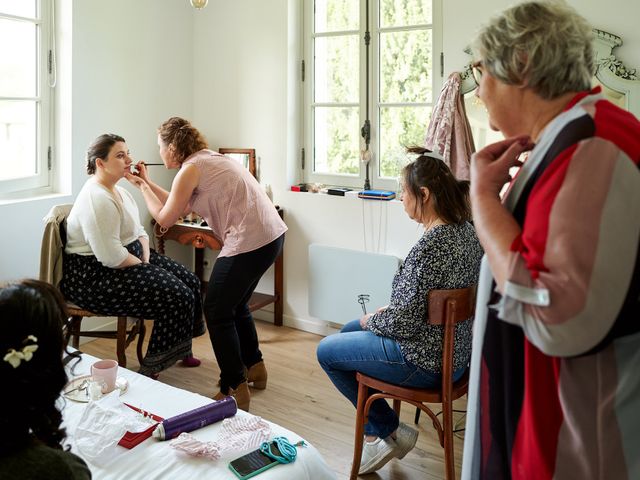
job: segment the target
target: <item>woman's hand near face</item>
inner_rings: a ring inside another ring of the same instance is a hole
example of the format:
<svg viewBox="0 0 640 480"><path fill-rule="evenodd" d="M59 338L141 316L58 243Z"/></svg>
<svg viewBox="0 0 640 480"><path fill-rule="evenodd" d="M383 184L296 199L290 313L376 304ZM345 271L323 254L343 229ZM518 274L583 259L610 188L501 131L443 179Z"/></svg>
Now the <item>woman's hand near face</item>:
<svg viewBox="0 0 640 480"><path fill-rule="evenodd" d="M534 147L528 136L516 136L489 145L472 155L471 162L471 197L487 195L497 198L504 184L510 181L509 168L522 165L518 156Z"/></svg>
<svg viewBox="0 0 640 480"><path fill-rule="evenodd" d="M134 165L138 173L134 173L134 175L139 177L145 181L145 182L149 183L148 171L144 161L141 161Z"/></svg>
<svg viewBox="0 0 640 480"><path fill-rule="evenodd" d="M520 227L511 214L502 204L499 195L501 188L510 178L509 171L511 167L522 165L518 158L522 152L532 149L533 145L528 136L518 136L506 139L488 146L473 155L471 162L471 186L470 190L473 221L480 241L488 258L492 273L497 284L499 291L502 291L509 271L509 256L510 246L521 231Z"/></svg>
<svg viewBox="0 0 640 480"><path fill-rule="evenodd" d="M129 173L125 173L125 178L134 186L142 191L146 188L145 187L149 188L148 184L144 179L139 176Z"/></svg>

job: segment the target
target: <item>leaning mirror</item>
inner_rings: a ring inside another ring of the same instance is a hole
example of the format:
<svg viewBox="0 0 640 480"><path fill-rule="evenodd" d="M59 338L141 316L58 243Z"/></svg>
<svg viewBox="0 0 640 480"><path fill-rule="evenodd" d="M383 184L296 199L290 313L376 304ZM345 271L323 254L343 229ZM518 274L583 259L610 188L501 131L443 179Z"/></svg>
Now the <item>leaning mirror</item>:
<svg viewBox="0 0 640 480"><path fill-rule="evenodd" d="M218 152L224 155L237 161L246 168L247 168L254 177L257 178L257 169L256 162L255 149L235 148L219 148Z"/></svg>

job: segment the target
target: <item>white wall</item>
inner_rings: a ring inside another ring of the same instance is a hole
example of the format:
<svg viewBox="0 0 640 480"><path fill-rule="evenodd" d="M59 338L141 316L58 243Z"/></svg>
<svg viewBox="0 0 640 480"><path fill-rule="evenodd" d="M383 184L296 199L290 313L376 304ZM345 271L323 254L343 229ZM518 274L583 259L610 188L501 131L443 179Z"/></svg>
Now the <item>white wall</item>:
<svg viewBox="0 0 640 480"><path fill-rule="evenodd" d="M62 0L59 7L68 13L59 23L65 29L61 49L70 46L71 50L61 51L59 82L67 97L59 99L65 107L67 124L62 126L64 144L57 147L65 157L59 160L66 163L71 155L70 169L66 174L71 176L69 195L5 205L0 205L0 216L7 231L0 238L0 281L38 276L40 245L43 228L42 219L53 204L72 202L86 179L84 153L90 142L99 134L107 132L117 133L125 137L135 159L157 160L156 128L164 118L174 114L191 115L193 104L192 22L194 13L187 1L163 1L161 9L155 0L116 0L100 1ZM162 173L163 180L167 185L171 175Z"/></svg>
<svg viewBox="0 0 640 480"><path fill-rule="evenodd" d="M482 2L469 0L443 0L443 8L445 57L446 58L445 69L450 72L460 68L470 59L464 51L474 34L488 19L506 8L519 2L507 0L487 0ZM589 21L593 27L615 34L623 38L624 44L617 49L616 53L629 67L634 68L640 67L640 29L638 29L638 18L640 18L640 2L628 2L624 0L613 0L606 2L591 0L567 0L567 2Z"/></svg>
<svg viewBox="0 0 640 480"><path fill-rule="evenodd" d="M289 227L285 251L285 322L322 333L326 326L308 315L307 248L310 242L360 249L390 253L403 257L420 234L414 223L407 219L399 202L376 204L357 200L288 192L288 185L296 180L295 156L299 150L299 124L295 121L300 99L297 71L300 51L295 38L299 29L300 0L242 0L210 2L203 11L194 11L185 0L105 0L99 1L73 0L72 36L73 40L72 96L70 136L72 196L0 206L0 216L10 232L0 237L0 281L37 275L42 227L40 220L53 204L72 201L85 180L83 153L90 140L107 130L124 135L135 158L156 160L155 127L170 114L187 116L204 132L213 147L254 147L260 159L262 182L273 185L274 200L285 208L285 219ZM443 0L444 40L447 72L460 68L469 60L463 50L482 21L511 3L506 0ZM640 34L634 22L640 17L640 3L614 0L604 3L591 0L569 0L596 27L621 35L626 43L618 52L629 67L640 67ZM190 249L177 247L170 252L189 261ZM172 176L164 174L163 180L167 185Z"/></svg>

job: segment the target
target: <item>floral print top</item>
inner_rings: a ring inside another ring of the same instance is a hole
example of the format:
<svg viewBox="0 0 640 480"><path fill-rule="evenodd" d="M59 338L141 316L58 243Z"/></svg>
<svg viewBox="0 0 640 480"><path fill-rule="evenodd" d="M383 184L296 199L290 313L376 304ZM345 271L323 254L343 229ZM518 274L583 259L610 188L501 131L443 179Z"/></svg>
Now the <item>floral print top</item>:
<svg viewBox="0 0 640 480"><path fill-rule="evenodd" d="M440 373L442 366L442 344L444 331L442 325L431 325L427 323L427 294L432 289L450 289L463 288L477 283L483 251L472 225L468 221L461 224L449 224L436 226L427 231L412 248L396 273L393 281L391 299L387 309L370 317L366 328L377 335L391 338L397 341L406 360L429 372ZM456 325L454 341L454 370L466 367L470 361L472 333L472 318Z"/></svg>

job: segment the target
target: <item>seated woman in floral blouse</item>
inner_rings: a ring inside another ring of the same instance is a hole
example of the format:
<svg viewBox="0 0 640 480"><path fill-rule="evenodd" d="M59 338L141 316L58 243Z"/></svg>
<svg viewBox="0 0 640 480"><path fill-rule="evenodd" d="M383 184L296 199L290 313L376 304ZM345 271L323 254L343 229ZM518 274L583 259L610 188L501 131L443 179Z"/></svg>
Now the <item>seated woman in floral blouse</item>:
<svg viewBox="0 0 640 480"><path fill-rule="evenodd" d="M393 279L390 304L373 314L368 314L345 325L341 332L327 337L320 342L317 352L319 362L339 391L356 406L357 400L356 371L399 385L422 388L436 387L441 384L441 367L443 330L441 326L430 325L426 322L427 310L426 298L430 289L450 289L463 288L477 283L481 259L483 252L470 221L470 208L468 200L468 182L458 181L438 155L421 148L410 148L410 152L419 154L418 158L404 168L402 202L409 217L424 226L425 232L411 250ZM372 404L365 430L366 437L359 474L370 473L379 469L394 457L403 458L415 445L418 435L417 431L401 423L385 400L379 399ZM470 360L472 332L472 318L456 326L454 358L454 381L462 376Z"/></svg>

